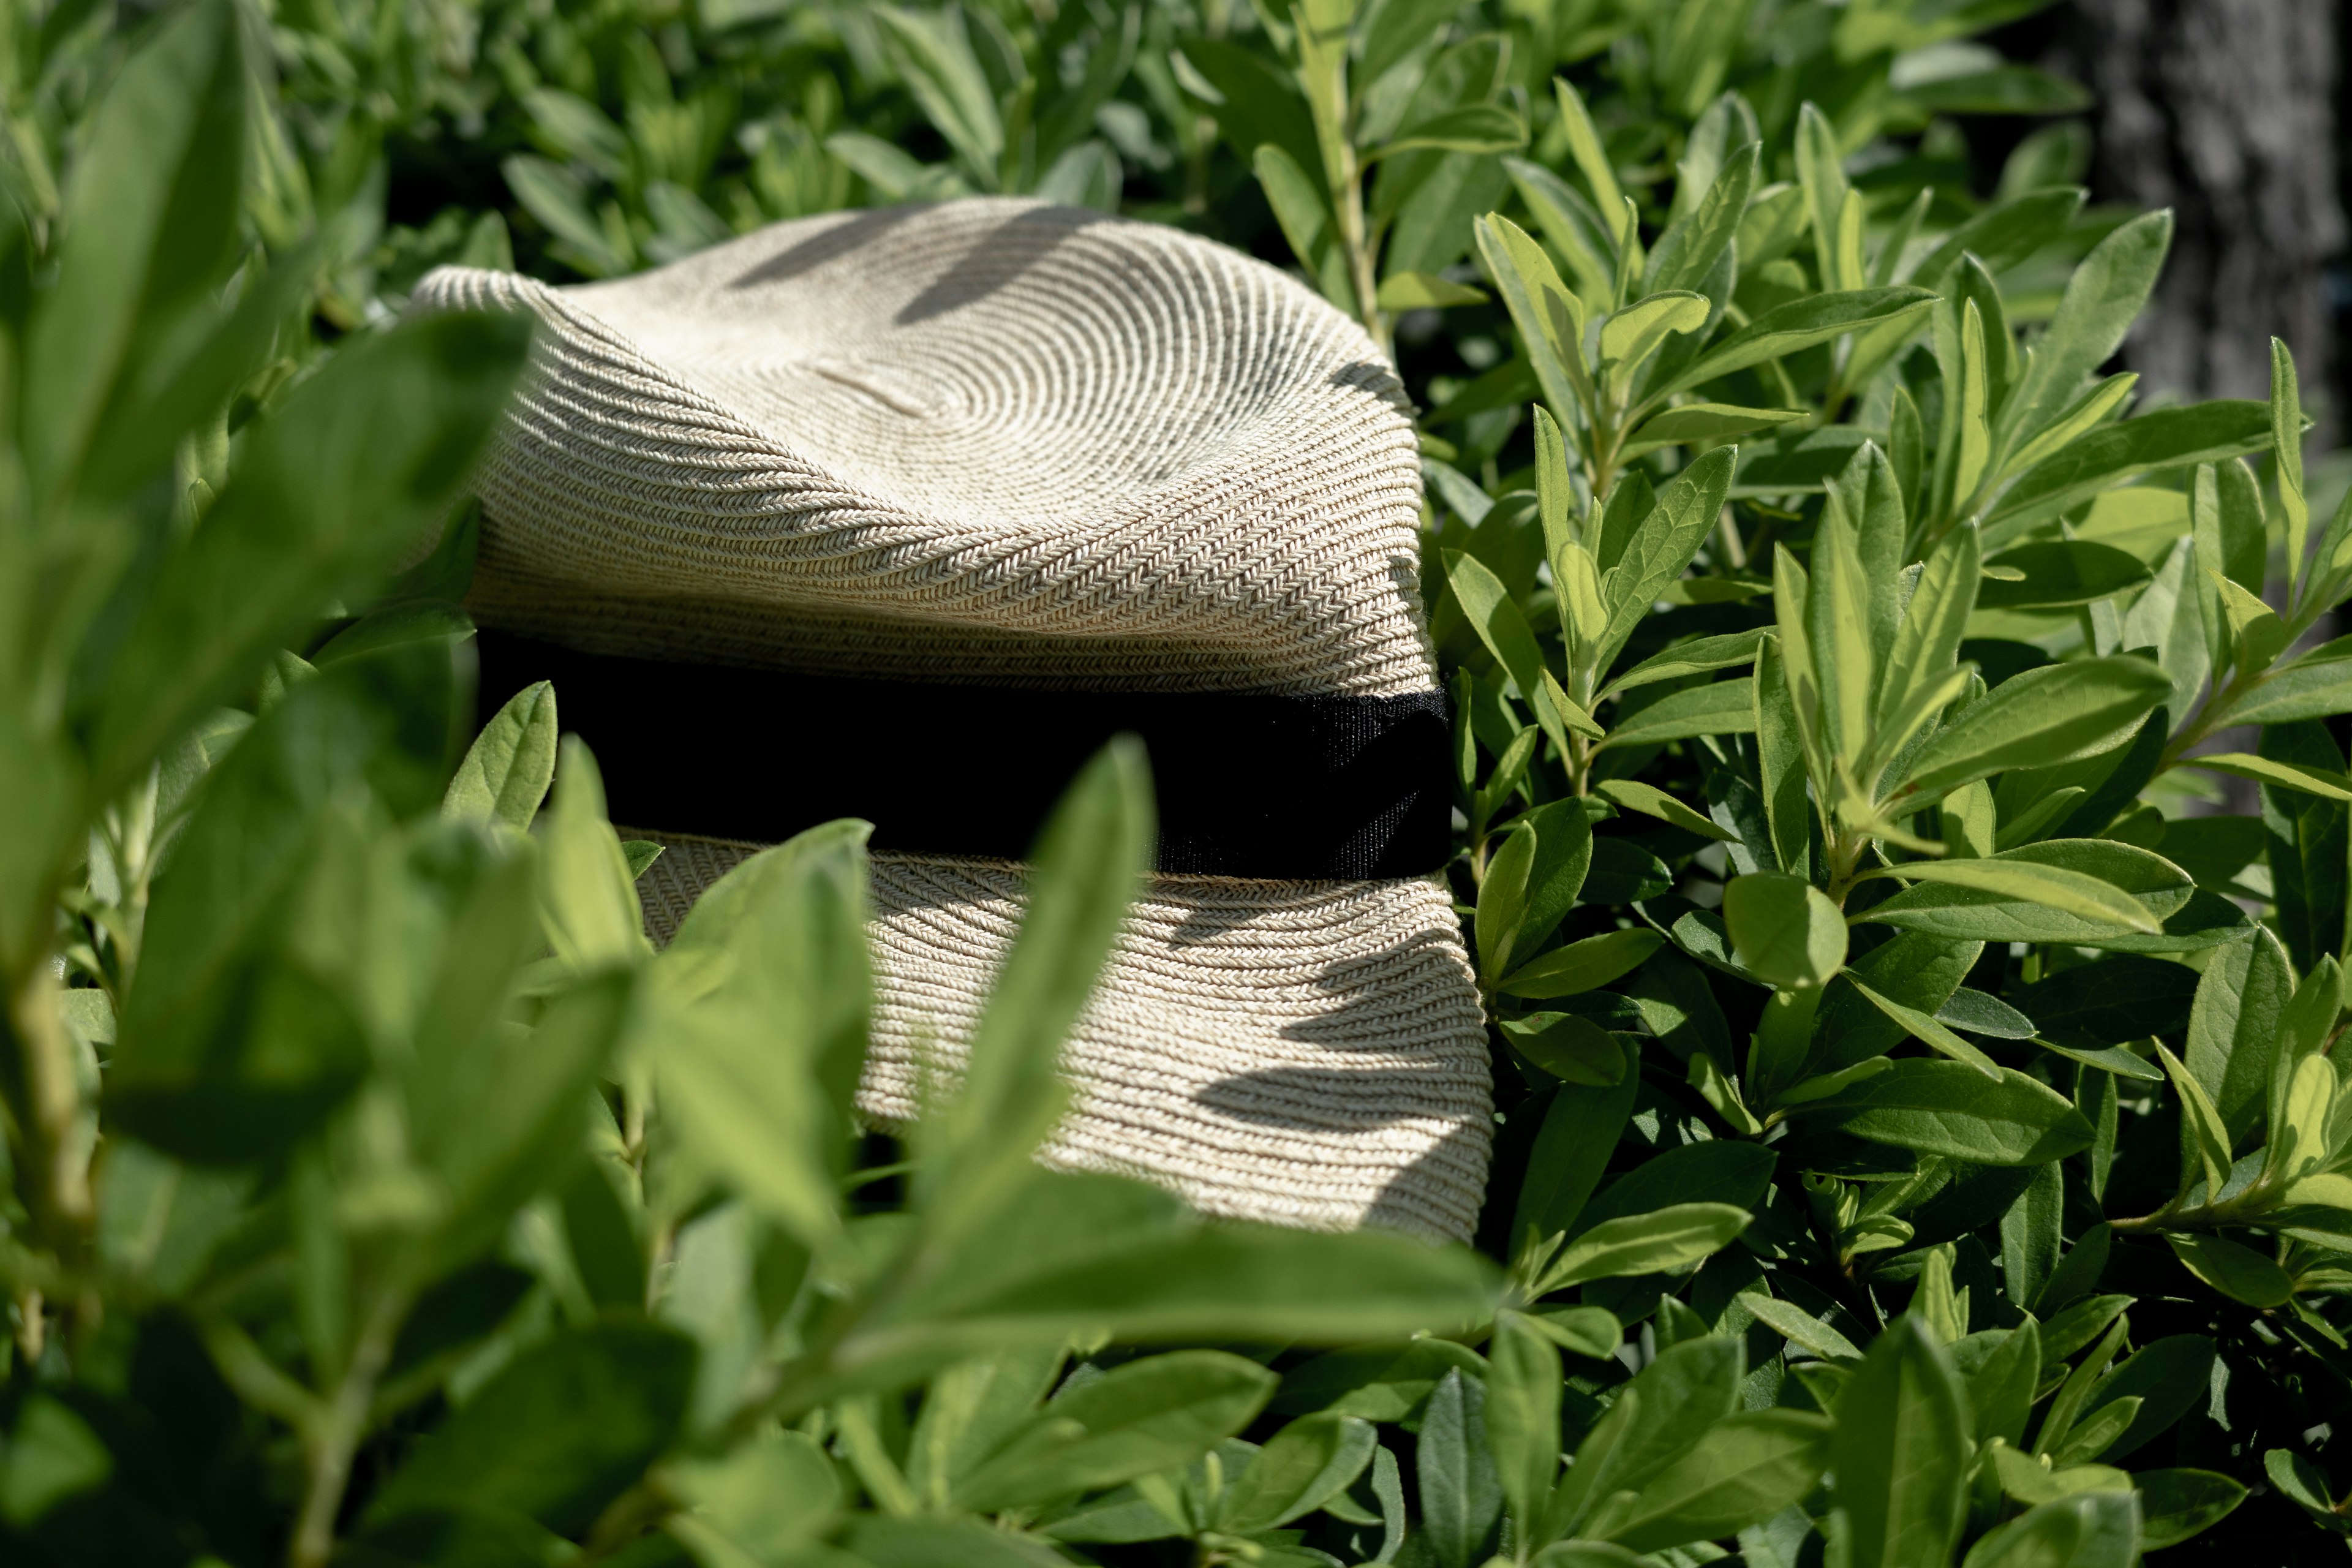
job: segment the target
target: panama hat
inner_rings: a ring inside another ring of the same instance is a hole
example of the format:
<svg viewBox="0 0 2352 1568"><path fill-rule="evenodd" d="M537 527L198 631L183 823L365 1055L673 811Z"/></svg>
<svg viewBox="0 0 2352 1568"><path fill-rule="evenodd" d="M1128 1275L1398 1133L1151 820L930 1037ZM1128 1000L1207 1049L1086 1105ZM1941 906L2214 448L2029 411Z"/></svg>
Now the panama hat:
<svg viewBox="0 0 2352 1568"><path fill-rule="evenodd" d="M541 320L529 372L478 481L483 522L475 588L486 706L537 679L553 679L563 719L599 755L614 821L667 847L639 886L651 937L666 942L701 890L762 846L835 816L873 821L873 943L878 1000L860 1113L885 1129L913 1120L927 1062L950 1069L1019 921L1024 848L1081 761L1113 733L1139 733L1150 755L1161 823L1157 871L1064 1055L1075 1102L1041 1159L1159 1181L1209 1214L1332 1229L1366 1224L1460 1238L1475 1224L1492 1127L1483 1014L1441 868L1448 853L1447 721L1417 585L1417 451L1396 375L1361 329L1277 269L1177 230L1020 200L978 199L787 221L628 279L558 289L510 273L444 268L419 286L418 308L530 310Z"/></svg>

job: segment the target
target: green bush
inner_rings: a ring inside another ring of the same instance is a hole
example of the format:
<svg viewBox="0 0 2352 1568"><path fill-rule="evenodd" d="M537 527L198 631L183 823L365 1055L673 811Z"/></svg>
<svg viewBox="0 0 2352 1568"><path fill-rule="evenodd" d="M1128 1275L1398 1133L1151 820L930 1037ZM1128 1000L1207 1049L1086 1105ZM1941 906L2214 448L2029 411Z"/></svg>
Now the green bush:
<svg viewBox="0 0 2352 1568"><path fill-rule="evenodd" d="M2293 362L2279 349L2272 399L2135 409L2130 375L2102 376L2163 264L2167 218L2084 210L2079 126L2054 119L1980 171L1960 117L2078 109L2078 90L1969 41L2033 0L1401 0L891 7L746 0L174 6L142 21L65 0L10 10L0 224L0 1110L5 1121L0 1546L10 1563L132 1564L1485 1563L2116 1568L2193 1537L2284 1562L2342 1550L2352 1116L2344 1055L2352 639L2305 646L2352 585L2352 505L2313 534ZM1495 1027L1498 1157L1477 1249L1202 1222L1153 1189L1031 1164L1062 1103L1054 1061L1149 859L1153 808L1140 756L1115 744L1078 778L1038 845L1029 914L958 1086L903 1146L857 1131L849 1108L869 1013L862 825L823 826L747 862L654 954L593 763L536 687L472 737L467 478L526 346L510 321L396 321L404 289L443 259L593 279L655 264L779 217L968 191L1032 192L1192 226L1290 264L1394 352L1424 410L1425 584L1459 727L1457 895ZM2216 772L2261 785L2260 819L2199 814Z"/></svg>

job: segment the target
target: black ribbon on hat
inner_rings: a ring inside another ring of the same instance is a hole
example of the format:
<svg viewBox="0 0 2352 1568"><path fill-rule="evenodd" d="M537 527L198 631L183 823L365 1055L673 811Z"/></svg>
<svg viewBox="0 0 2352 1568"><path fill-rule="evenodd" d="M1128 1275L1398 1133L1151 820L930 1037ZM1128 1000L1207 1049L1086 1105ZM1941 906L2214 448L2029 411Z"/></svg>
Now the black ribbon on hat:
<svg viewBox="0 0 2352 1568"><path fill-rule="evenodd" d="M477 632L482 720L536 680L553 682L562 730L581 736L597 757L612 820L642 829L772 843L827 820L852 816L873 822L876 850L1013 859L1026 856L1049 812L1082 765L1116 734L1139 735L1150 758L1158 804L1160 872L1272 879L1380 879L1435 871L1450 856L1450 721L1444 692L1371 696L1065 691L845 679L595 655L487 629Z"/></svg>

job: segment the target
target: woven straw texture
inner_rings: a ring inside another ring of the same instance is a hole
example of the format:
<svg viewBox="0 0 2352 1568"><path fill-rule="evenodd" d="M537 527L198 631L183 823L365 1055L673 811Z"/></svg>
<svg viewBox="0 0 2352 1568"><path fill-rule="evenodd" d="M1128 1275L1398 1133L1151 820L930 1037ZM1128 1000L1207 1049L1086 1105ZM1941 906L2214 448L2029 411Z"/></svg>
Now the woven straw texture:
<svg viewBox="0 0 2352 1568"><path fill-rule="evenodd" d="M1163 1182L1206 1213L1318 1228L1347 1228L1369 1223L1437 1237L1465 1237L1475 1226L1489 1148L1488 1062L1482 1017L1447 895L1432 879L1378 883L1276 883L1161 877L1134 910L1111 963L1066 1051L1076 1105L1041 1157L1055 1168L1119 1172ZM898 1131L916 1117L923 1052L951 1074L1019 924L1020 870L1011 864L887 855L874 856L872 942L877 974L877 1018L858 1107L874 1124ZM638 885L649 934L666 943L700 891L757 847L653 833L667 847Z"/></svg>
<svg viewBox="0 0 2352 1568"><path fill-rule="evenodd" d="M499 528L485 538L474 595L486 621L608 653L664 653L846 674L1137 689L1402 693L1435 684L1415 578L1420 488L1414 441L1395 376L1360 330L1288 278L1233 251L1166 228L1019 201L986 199L786 222L634 279L559 291L513 275L445 268L420 285L421 307L529 308L546 321L506 441L479 483Z"/></svg>
<svg viewBox="0 0 2352 1568"><path fill-rule="evenodd" d="M561 290L508 274L443 268L420 286L419 307L526 310L541 318L531 369L479 484L485 525L472 606L480 622L596 652L882 678L1097 689L1397 694L1432 689L1436 675L1415 582L1420 489L1416 449L1395 377L1360 328L1274 268L1177 231L1024 202L984 199L783 223L636 279ZM1078 1098L1042 1158L1066 1168L1122 1171L1163 1183L1207 1213L1331 1229L1370 1223L1441 1237L1466 1237L1477 1215L1492 1126L1483 1016L1447 892L1437 881L1297 883L1156 878L1064 1058ZM860 1106L886 1127L912 1118L920 1049L953 1065L1018 921L1021 870L1003 862L876 856L873 931L880 1002ZM686 837L633 828L670 847L640 884L651 934L665 942L698 894L754 847Z"/></svg>

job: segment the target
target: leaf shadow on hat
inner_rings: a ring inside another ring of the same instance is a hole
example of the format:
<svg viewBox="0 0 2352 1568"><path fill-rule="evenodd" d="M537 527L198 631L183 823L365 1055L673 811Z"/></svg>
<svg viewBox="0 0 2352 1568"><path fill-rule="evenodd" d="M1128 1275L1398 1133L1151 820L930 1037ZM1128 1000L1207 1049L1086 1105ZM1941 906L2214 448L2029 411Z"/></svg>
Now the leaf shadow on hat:
<svg viewBox="0 0 2352 1568"><path fill-rule="evenodd" d="M977 230L961 256L941 269L932 282L897 313L892 324L907 327L971 304L1013 284L1080 229L1113 219L1091 209L1023 205L994 226ZM729 289L744 289L785 281L876 244L892 230L924 213L925 205L914 205L863 212L751 267L730 282Z"/></svg>

